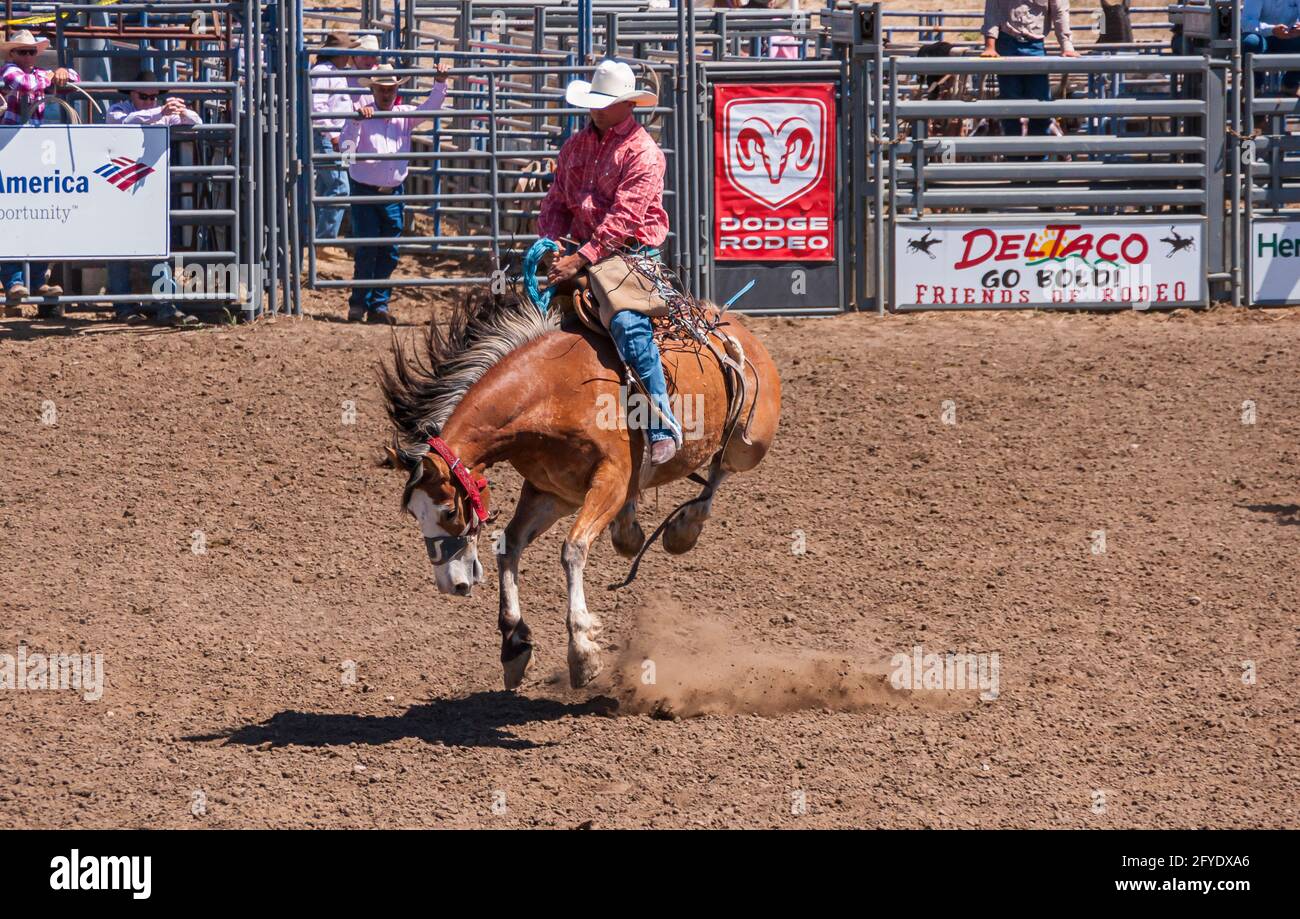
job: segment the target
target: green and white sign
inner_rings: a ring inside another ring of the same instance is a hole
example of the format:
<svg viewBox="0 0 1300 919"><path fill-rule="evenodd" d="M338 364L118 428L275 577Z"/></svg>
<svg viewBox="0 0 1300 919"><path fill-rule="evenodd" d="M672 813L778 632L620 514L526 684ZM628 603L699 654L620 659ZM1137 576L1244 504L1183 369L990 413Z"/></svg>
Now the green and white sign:
<svg viewBox="0 0 1300 919"><path fill-rule="evenodd" d="M1253 222L1250 240L1250 274L1251 304L1300 304L1300 220L1261 219Z"/></svg>

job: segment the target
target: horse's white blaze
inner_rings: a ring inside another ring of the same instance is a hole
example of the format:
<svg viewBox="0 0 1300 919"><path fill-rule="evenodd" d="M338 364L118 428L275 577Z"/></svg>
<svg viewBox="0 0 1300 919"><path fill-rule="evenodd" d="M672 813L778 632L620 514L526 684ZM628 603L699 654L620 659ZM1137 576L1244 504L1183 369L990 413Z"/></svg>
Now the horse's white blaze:
<svg viewBox="0 0 1300 919"><path fill-rule="evenodd" d="M458 586L467 585L471 586L481 582L483 575L482 568L477 558L477 539L475 535L468 538L465 548L453 557L434 564L435 579L440 592L449 594L455 593ZM453 512L452 504L436 504L428 493L417 488L413 492L407 506L418 522L423 536L427 539L436 539L451 535L441 524L444 515Z"/></svg>
<svg viewBox="0 0 1300 919"><path fill-rule="evenodd" d="M449 535L440 525L440 521L444 512L448 512L452 510L451 504L436 504L429 494L418 487L413 492L408 504L409 510L418 521L423 535L428 538L435 538Z"/></svg>

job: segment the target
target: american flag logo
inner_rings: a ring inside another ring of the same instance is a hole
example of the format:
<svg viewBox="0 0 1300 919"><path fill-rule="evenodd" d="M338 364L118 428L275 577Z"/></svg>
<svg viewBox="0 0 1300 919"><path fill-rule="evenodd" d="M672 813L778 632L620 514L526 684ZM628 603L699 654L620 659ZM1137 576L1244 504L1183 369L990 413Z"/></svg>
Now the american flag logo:
<svg viewBox="0 0 1300 919"><path fill-rule="evenodd" d="M122 157L114 157L111 161L96 169L95 173L102 176L115 186L124 191L128 190L141 181L156 170L141 162Z"/></svg>

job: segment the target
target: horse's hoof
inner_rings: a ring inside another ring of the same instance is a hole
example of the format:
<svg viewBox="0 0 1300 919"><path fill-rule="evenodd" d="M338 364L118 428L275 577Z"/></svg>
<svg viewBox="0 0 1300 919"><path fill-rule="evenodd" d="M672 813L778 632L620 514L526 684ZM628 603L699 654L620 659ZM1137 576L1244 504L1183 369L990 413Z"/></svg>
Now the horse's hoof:
<svg viewBox="0 0 1300 919"><path fill-rule="evenodd" d="M594 680L601 672L603 668L599 653L595 651L585 655L579 654L571 647L569 651L568 659L571 687L575 689L583 688Z"/></svg>
<svg viewBox="0 0 1300 919"><path fill-rule="evenodd" d="M703 522L688 522L681 526L670 525L664 532L662 541L665 551L671 554L683 554L694 548L697 543L703 528Z"/></svg>
<svg viewBox="0 0 1300 919"><path fill-rule="evenodd" d="M634 522L631 526L626 529L614 526L610 527L611 540L617 552L623 557L634 557L641 549L645 540L645 533L638 523Z"/></svg>
<svg viewBox="0 0 1300 919"><path fill-rule="evenodd" d="M508 659L502 659L504 683L506 690L513 690L518 688L522 683L531 661L533 647L531 643L520 645L517 654Z"/></svg>

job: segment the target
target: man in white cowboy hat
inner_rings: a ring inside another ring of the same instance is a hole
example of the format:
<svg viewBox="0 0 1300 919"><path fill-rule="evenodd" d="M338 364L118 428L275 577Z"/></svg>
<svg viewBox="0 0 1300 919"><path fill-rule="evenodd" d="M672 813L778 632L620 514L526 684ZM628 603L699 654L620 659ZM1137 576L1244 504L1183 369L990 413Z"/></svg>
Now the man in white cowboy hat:
<svg viewBox="0 0 1300 919"><path fill-rule="evenodd" d="M35 67L37 55L50 46L47 38L36 39L29 30L19 30L8 41L0 42L0 96L3 102L0 126L41 126L45 110L45 92L51 88L60 92L70 83L78 82L79 78L75 70L60 67L54 70L43 70ZM24 279L23 262L0 263L0 284L5 292L5 316L13 316L20 312L19 302L31 293ZM63 293L61 286L48 284L48 263L31 263L32 284L41 297L57 297ZM43 304L38 307L39 316L57 318L62 315L62 308L56 304Z"/></svg>
<svg viewBox="0 0 1300 919"><path fill-rule="evenodd" d="M320 49L331 54L318 54L316 64L312 69L312 86L311 107L314 114L349 113L355 104L349 91L351 84L344 71L353 67L351 54L345 55L340 51L353 49L358 43L351 34L344 31L330 31ZM347 171L321 163L315 170L315 191L317 197L337 197L348 193ZM344 123L341 117L313 121L312 145L314 153L332 153L340 150L340 132ZM315 235L319 239L338 238L345 210L340 206L317 205Z"/></svg>
<svg viewBox="0 0 1300 919"><path fill-rule="evenodd" d="M349 167L350 195L360 197L400 198L409 168L408 159L366 159L367 155L409 153L414 129L443 104L446 97L449 62L438 63L431 92L419 106L396 104L399 86L407 80L394 75L391 65L379 65L371 76L361 78L359 83L373 95L373 104L364 101L355 110L360 119L349 120L341 133L341 151L355 158ZM392 238L393 243L355 246L354 281L387 281L398 262L397 240L403 231L404 205L400 200L383 200L372 202L353 202L351 208L353 238L371 239ZM390 322L388 306L392 289L386 286L355 286L349 299L348 320ZM413 113L412 117L375 117L376 113Z"/></svg>
<svg viewBox="0 0 1300 919"><path fill-rule="evenodd" d="M668 216L662 204L666 166L665 155L633 115L636 105L656 105L656 94L637 90L633 72L629 64L608 58L597 67L591 81L572 80L565 90L567 103L590 111L590 124L569 138L559 153L554 179L541 207L538 223L541 236L558 241L567 238L576 242L576 249L553 261L547 279L553 284L569 280L588 269L602 317L621 356L645 386L658 409L649 431L652 464L670 461L680 443L680 429L669 407L666 384L650 318L662 311L652 298L638 295L639 285L625 283L630 276L616 253L630 250L656 259L669 231ZM623 281L612 288L600 279L612 275Z"/></svg>

